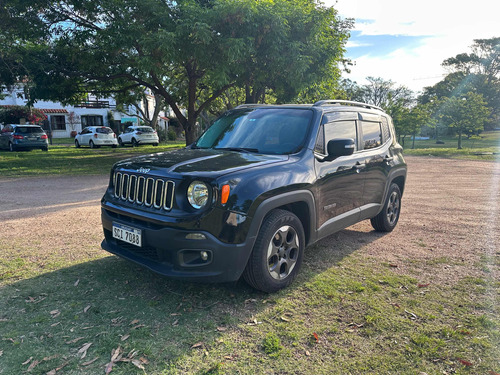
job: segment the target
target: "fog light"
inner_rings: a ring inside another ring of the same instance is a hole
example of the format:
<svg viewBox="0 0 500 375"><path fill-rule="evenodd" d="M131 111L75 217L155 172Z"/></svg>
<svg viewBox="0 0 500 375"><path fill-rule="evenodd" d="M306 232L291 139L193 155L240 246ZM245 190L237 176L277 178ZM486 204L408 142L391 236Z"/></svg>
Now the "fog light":
<svg viewBox="0 0 500 375"><path fill-rule="evenodd" d="M196 240L205 240L206 238L206 236L204 234L200 233L189 233L191 234L187 234L185 238L187 239Z"/></svg>
<svg viewBox="0 0 500 375"><path fill-rule="evenodd" d="M205 251L201 251L200 254L200 256L203 261L207 261L208 259L208 253Z"/></svg>

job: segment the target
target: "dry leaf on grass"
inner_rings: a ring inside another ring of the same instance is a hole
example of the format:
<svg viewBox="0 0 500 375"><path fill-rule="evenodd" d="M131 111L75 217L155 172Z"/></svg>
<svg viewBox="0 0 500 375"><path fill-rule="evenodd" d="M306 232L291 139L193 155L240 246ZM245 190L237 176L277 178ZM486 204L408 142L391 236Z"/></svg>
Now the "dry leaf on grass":
<svg viewBox="0 0 500 375"><path fill-rule="evenodd" d="M195 348L199 348L203 346L205 344L202 342L198 342L194 344L191 346L191 349Z"/></svg>
<svg viewBox="0 0 500 375"><path fill-rule="evenodd" d="M287 322L291 321L287 318L283 316L281 316L281 320Z"/></svg>
<svg viewBox="0 0 500 375"><path fill-rule="evenodd" d="M58 317L61 313L59 310L53 310L51 311L50 312L50 313L53 319L54 318Z"/></svg>
<svg viewBox="0 0 500 375"><path fill-rule="evenodd" d="M307 350L306 349L305 354L306 356L310 356L311 355L309 351Z"/></svg>
<svg viewBox="0 0 500 375"><path fill-rule="evenodd" d="M90 309L91 305L89 305L85 307L83 311L84 313L88 313L86 312Z"/></svg>
<svg viewBox="0 0 500 375"><path fill-rule="evenodd" d="M127 340L130 336L128 333L127 335L125 335L121 337L121 341L123 341Z"/></svg>
<svg viewBox="0 0 500 375"><path fill-rule="evenodd" d="M419 283L417 285L418 288L424 288L429 286L430 284L431 283L427 283L423 284Z"/></svg>
<svg viewBox="0 0 500 375"><path fill-rule="evenodd" d="M172 326L177 326L179 322L179 321L177 318L172 324Z"/></svg>
<svg viewBox="0 0 500 375"><path fill-rule="evenodd" d="M132 329L134 330L140 328L145 327L145 325L144 324L140 324L138 325L137 325L131 328Z"/></svg>
<svg viewBox="0 0 500 375"><path fill-rule="evenodd" d="M140 322L139 321L138 319L137 319L133 319L135 320L131 321L129 325L135 325Z"/></svg>
<svg viewBox="0 0 500 375"><path fill-rule="evenodd" d="M98 360L99 357L97 357L93 359L82 364L82 366L88 366Z"/></svg>
<svg viewBox="0 0 500 375"><path fill-rule="evenodd" d="M317 333L315 332L312 333L312 334L315 339L318 344L319 342L319 337Z"/></svg>
<svg viewBox="0 0 500 375"><path fill-rule="evenodd" d="M30 361L34 358L32 357L30 357L30 358L26 360L26 361L22 363L22 365L26 365L30 362L32 362Z"/></svg>
<svg viewBox="0 0 500 375"><path fill-rule="evenodd" d="M66 344L72 344L77 342L85 338L83 337L78 337L74 339L66 342Z"/></svg>
<svg viewBox="0 0 500 375"><path fill-rule="evenodd" d="M27 370L28 371L30 371L34 369L40 362L38 360L34 360L30 365Z"/></svg>
<svg viewBox="0 0 500 375"><path fill-rule="evenodd" d="M462 364L468 367L474 366L472 365L474 364L466 360L459 358L456 359Z"/></svg>
<svg viewBox="0 0 500 375"><path fill-rule="evenodd" d="M85 358L87 351L92 344L93 343L86 343L79 349L78 354L81 354L81 359Z"/></svg>
<svg viewBox="0 0 500 375"><path fill-rule="evenodd" d="M3 350L0 350L0 358L3 354Z"/></svg>
<svg viewBox="0 0 500 375"><path fill-rule="evenodd" d="M227 329L227 327L217 327L217 331L222 332L226 331Z"/></svg>
<svg viewBox="0 0 500 375"><path fill-rule="evenodd" d="M74 284L75 287L77 287L80 281L80 279L77 279L75 283Z"/></svg>

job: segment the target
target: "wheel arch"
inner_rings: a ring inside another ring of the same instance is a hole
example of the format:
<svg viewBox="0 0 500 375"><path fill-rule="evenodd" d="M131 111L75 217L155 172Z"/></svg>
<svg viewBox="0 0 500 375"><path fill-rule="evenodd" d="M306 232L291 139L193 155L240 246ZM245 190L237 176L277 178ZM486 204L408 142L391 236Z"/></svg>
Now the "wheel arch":
<svg viewBox="0 0 500 375"><path fill-rule="evenodd" d="M291 212L297 216L302 224L305 235L305 242L306 246L314 241L315 227L315 203L313 194L308 190L300 190L281 194L270 198L262 202L257 209L253 217L250 229L250 237L255 238L265 218L272 210L281 209Z"/></svg>

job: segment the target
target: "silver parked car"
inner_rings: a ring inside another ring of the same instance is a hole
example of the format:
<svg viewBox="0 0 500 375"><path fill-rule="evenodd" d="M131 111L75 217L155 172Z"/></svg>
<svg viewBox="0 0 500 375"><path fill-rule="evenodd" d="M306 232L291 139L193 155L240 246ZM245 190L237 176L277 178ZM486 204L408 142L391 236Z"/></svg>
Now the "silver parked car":
<svg viewBox="0 0 500 375"><path fill-rule="evenodd" d="M75 147L85 146L89 146L90 148L94 148L102 146L110 146L116 148L118 144L117 140L116 135L111 128L103 126L90 126L85 128L75 136Z"/></svg>
<svg viewBox="0 0 500 375"><path fill-rule="evenodd" d="M159 138L157 133L152 127L148 126L129 126L124 132L119 135L118 139L118 143L122 146L125 144L132 144L132 146L137 146L140 144L151 144L156 147L159 143Z"/></svg>
<svg viewBox="0 0 500 375"><path fill-rule="evenodd" d="M6 149L13 151L24 149L33 149L38 148L44 151L48 151L48 136L40 126L36 125L7 124L3 127L0 133L0 149Z"/></svg>

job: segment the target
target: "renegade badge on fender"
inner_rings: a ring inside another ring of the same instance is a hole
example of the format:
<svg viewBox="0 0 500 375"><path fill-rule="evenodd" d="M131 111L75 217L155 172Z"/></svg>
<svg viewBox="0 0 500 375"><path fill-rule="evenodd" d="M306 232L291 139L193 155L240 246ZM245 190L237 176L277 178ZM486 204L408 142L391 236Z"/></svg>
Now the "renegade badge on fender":
<svg viewBox="0 0 500 375"><path fill-rule="evenodd" d="M379 108L363 103L329 100L309 105L243 105L224 114L193 144L182 150L132 158L116 163L112 169L108 188L102 200L102 220L105 238L101 245L105 250L140 264L168 277L202 281L234 281L242 276L252 286L262 291L273 292L289 285L299 270L305 247L333 233L368 218L376 230L390 232L398 223L407 170L401 146L397 143L391 118Z"/></svg>

